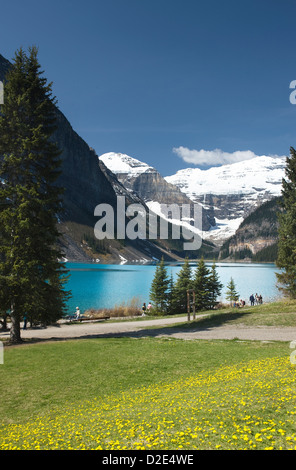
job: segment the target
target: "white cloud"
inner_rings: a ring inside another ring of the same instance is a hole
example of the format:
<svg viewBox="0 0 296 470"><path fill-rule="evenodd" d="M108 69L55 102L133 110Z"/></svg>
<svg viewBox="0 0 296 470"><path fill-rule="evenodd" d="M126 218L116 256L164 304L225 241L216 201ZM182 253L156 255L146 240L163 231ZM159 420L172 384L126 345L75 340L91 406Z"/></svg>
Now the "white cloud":
<svg viewBox="0 0 296 470"><path fill-rule="evenodd" d="M231 153L225 152L220 149L208 150L194 150L196 149L191 150L185 147L181 146L177 148L173 148L173 152L179 156L184 161L191 164L203 166L207 165L208 166L229 164L251 159L258 157L255 153L249 150L241 151L236 151ZM277 157L274 154L273 157Z"/></svg>

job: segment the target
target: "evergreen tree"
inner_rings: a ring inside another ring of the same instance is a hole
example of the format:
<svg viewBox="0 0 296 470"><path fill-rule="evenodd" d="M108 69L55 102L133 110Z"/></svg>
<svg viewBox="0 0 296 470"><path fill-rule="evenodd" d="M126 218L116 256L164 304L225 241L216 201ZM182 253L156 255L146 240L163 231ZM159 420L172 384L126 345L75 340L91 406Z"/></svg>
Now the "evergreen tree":
<svg viewBox="0 0 296 470"><path fill-rule="evenodd" d="M10 333L12 343L21 341L20 328L21 317L25 314L33 321L47 324L61 317L68 294L63 290L66 270L64 265L58 261L64 256L57 247L57 241L60 235L57 228L58 217L61 212L62 189L55 184L60 172L60 151L52 140L52 135L55 129L55 100L52 96L51 86L42 75L37 57L37 49L32 47L27 56L22 49L17 52L11 69L6 78L5 101L1 107L0 124L0 245L1 249L0 268L0 303L9 303L12 325Z"/></svg>
<svg viewBox="0 0 296 470"><path fill-rule="evenodd" d="M175 288L172 271L170 277L168 286L167 303L167 312L171 314L174 313L175 313L176 309L175 304Z"/></svg>
<svg viewBox="0 0 296 470"><path fill-rule="evenodd" d="M174 313L182 313L187 312L187 290L192 288L192 276L191 269L188 258L187 256L183 265L177 275L177 279L174 288Z"/></svg>
<svg viewBox="0 0 296 470"><path fill-rule="evenodd" d="M231 277L230 281L227 286L226 297L226 299L230 301L232 304L232 302L236 302L239 298L239 294L237 293L235 284L233 278Z"/></svg>
<svg viewBox="0 0 296 470"><path fill-rule="evenodd" d="M279 283L279 289L283 291L289 298L296 298L296 212L296 152L292 147L290 150L290 157L287 158L286 163L286 179L283 179L282 186L282 198L281 207L282 209L279 214L279 235L277 265L281 270L277 275Z"/></svg>
<svg viewBox="0 0 296 470"><path fill-rule="evenodd" d="M168 295L169 286L170 280L168 277L166 268L164 263L164 259L162 258L160 263L157 264L153 281L152 282L150 290L150 297L152 302L153 310L156 314L162 314L167 313Z"/></svg>
<svg viewBox="0 0 296 470"><path fill-rule="evenodd" d="M212 309L217 305L217 298L220 296L223 285L222 284L219 280L219 277L217 273L215 261L211 267L211 271L209 277L209 308Z"/></svg>
<svg viewBox="0 0 296 470"><path fill-rule="evenodd" d="M195 291L195 299L196 311L207 309L209 308L210 286L210 279L209 281L210 271L206 266L203 258L201 258L196 269L195 274L193 281L193 287L192 287Z"/></svg>

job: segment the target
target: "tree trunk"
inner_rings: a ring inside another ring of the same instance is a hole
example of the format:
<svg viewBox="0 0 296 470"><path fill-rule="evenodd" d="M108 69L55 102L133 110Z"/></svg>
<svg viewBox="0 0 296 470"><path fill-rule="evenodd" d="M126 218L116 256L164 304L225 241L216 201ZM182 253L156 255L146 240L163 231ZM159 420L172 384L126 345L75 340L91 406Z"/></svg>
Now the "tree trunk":
<svg viewBox="0 0 296 470"><path fill-rule="evenodd" d="M14 307L14 305L12 303L11 310L11 315L10 313L11 319L10 338L10 342L13 343L18 343L22 342L20 331L20 321L19 316L15 310Z"/></svg>

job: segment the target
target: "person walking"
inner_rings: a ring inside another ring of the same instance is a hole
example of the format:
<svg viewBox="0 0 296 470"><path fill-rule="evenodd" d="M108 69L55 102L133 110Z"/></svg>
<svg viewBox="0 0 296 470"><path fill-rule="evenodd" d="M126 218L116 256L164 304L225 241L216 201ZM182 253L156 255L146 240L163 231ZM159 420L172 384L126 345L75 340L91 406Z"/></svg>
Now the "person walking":
<svg viewBox="0 0 296 470"><path fill-rule="evenodd" d="M254 299L255 301L254 297L253 293L250 297L251 306L254 306Z"/></svg>
<svg viewBox="0 0 296 470"><path fill-rule="evenodd" d="M142 316L145 316L146 308L146 303L143 303L142 310Z"/></svg>
<svg viewBox="0 0 296 470"><path fill-rule="evenodd" d="M76 315L75 319L78 321L80 318L80 310L78 306L76 308Z"/></svg>

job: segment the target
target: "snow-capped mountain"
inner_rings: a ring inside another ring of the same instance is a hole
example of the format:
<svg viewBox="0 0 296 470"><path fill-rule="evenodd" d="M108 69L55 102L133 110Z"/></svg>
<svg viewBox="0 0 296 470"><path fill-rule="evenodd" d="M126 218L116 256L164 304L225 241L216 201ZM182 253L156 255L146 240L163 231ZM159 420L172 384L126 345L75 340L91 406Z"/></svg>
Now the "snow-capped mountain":
<svg viewBox="0 0 296 470"><path fill-rule="evenodd" d="M257 207L269 200L281 194L282 179L285 175L286 157L279 157L259 156L252 159L203 170L196 168L189 168L179 171L174 175L165 177L166 181L175 185L191 199L202 204L204 208L210 210L215 218L216 224L205 237L218 243L233 235L245 217Z"/></svg>
<svg viewBox="0 0 296 470"><path fill-rule="evenodd" d="M165 180L156 169L140 161L125 154L110 152L100 156L99 160L105 164L107 168L115 174L120 182L129 191L138 195L145 203L151 211L163 218L167 218L167 213L162 212L162 203L167 205L174 204L180 205L184 204L191 205L193 213L193 203L177 186L170 183ZM214 220L209 220L206 211L203 211L202 230L209 230L211 226L215 223Z"/></svg>
<svg viewBox="0 0 296 470"><path fill-rule="evenodd" d="M234 234L243 220L248 215L257 207L281 193L282 178L284 177L286 161L284 157L276 157L262 156L240 162L204 170L196 168L189 168L178 171L175 175L169 176L163 178L156 169L141 161L124 154L110 152L98 158L115 174L120 182L130 191L136 192L146 203L150 209L161 215L161 204L182 203L196 202L201 204L206 215L203 219L203 236L204 240L210 240L219 245Z"/></svg>
<svg viewBox="0 0 296 470"><path fill-rule="evenodd" d="M128 175L129 178L138 176L143 173L148 172L157 172L154 168L145 163L140 161L125 154L112 152L102 154L99 158L113 173L117 175L119 180L124 178L124 175Z"/></svg>
<svg viewBox="0 0 296 470"><path fill-rule="evenodd" d="M284 174L286 164L285 157L279 157L259 156L252 159L230 164L203 170L196 168L190 168L178 171L175 175L165 177L166 181L176 185L189 197L193 200L195 200L206 194L216 194L220 195L235 194L243 194L251 196L255 199L268 193L273 196L279 196L281 189L281 185Z"/></svg>
<svg viewBox="0 0 296 470"><path fill-rule="evenodd" d="M98 158L117 176L118 179L128 190L136 192L145 202L154 201L161 203L189 203L191 202L187 196L176 186L166 181L159 173L156 169L137 159L121 153L110 152L102 155Z"/></svg>

